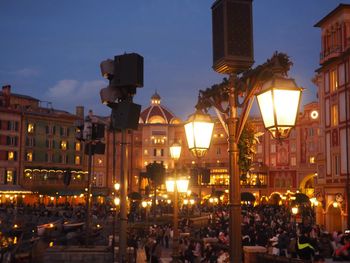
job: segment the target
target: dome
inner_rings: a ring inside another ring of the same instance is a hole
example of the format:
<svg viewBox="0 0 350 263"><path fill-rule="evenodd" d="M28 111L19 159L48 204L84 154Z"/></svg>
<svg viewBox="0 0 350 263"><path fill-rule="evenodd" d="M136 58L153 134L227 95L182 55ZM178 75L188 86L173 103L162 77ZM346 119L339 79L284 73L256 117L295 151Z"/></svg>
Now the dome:
<svg viewBox="0 0 350 263"><path fill-rule="evenodd" d="M141 112L140 117L140 123L153 124L157 123L158 124L176 124L181 122L172 112L165 107L160 104L161 100L161 98L157 92L156 92L152 95L151 100L151 105Z"/></svg>

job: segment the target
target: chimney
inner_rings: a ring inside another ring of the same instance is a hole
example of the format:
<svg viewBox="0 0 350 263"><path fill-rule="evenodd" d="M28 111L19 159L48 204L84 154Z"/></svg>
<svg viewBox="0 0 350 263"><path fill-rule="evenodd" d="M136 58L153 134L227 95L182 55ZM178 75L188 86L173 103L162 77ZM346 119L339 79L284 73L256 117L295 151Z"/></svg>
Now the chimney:
<svg viewBox="0 0 350 263"><path fill-rule="evenodd" d="M2 94L4 98L4 105L5 107L9 107L10 105L11 88L11 86L9 85L4 85L2 88Z"/></svg>
<svg viewBox="0 0 350 263"><path fill-rule="evenodd" d="M84 106L76 106L76 115L82 119L84 118Z"/></svg>

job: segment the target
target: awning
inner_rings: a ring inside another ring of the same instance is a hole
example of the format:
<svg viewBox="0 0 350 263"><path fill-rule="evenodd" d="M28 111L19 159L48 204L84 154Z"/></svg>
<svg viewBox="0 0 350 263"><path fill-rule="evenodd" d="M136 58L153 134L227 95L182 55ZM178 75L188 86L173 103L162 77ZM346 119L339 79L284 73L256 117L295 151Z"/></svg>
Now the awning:
<svg viewBox="0 0 350 263"><path fill-rule="evenodd" d="M33 192L29 190L24 189L24 188L19 185L0 185L0 194L32 194Z"/></svg>

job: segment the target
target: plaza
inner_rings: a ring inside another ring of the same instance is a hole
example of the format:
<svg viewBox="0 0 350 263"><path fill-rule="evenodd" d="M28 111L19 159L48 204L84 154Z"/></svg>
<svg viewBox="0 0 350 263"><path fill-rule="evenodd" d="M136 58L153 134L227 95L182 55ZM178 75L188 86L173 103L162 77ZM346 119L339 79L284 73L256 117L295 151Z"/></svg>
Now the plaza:
<svg viewBox="0 0 350 263"><path fill-rule="evenodd" d="M349 188L349 94L350 4L336 4L315 19L313 30L318 33L319 58L314 60L313 73L307 76L314 87L301 87L300 70L288 54L271 50L272 56L262 59L254 53L253 28L253 0L218 0L210 2L212 17L212 66L216 79L195 90L195 95L181 91L181 96L168 95L177 88L151 88L140 105L138 99L147 85L149 59L147 52L117 52L100 59L94 68L100 68L98 89L89 90L90 84L83 85L81 94L72 99L77 82L65 80L45 94L63 105L70 101L69 108L57 108L51 102L41 99L34 89L25 91L0 68L1 89L0 94L0 220L1 262L128 262L265 262L269 261L314 262L349 260L350 245ZM91 94L99 104L81 100ZM34 71L25 71L34 81L37 77ZM187 115L176 114L183 108Z"/></svg>

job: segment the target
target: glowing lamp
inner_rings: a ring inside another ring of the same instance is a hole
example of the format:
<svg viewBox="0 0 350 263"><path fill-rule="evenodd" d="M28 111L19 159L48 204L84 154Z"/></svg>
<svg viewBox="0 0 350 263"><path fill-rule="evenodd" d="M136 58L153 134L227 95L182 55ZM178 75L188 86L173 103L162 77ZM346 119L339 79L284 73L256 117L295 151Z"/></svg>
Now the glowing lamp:
<svg viewBox="0 0 350 263"><path fill-rule="evenodd" d="M274 138L279 139L284 139L288 137L291 130L295 125L301 96L302 88L298 87L293 79L289 79L279 75L274 77L262 86L261 92L256 95L265 128L271 133Z"/></svg>
<svg viewBox="0 0 350 263"><path fill-rule="evenodd" d="M193 154L194 156L199 158L204 156L208 150L210 146L214 125L214 123L211 118L209 114L205 114L198 109L194 114L190 115L188 119L186 124L184 125L185 129L186 137L189 149Z"/></svg>
<svg viewBox="0 0 350 263"><path fill-rule="evenodd" d="M116 197L114 200L114 204L117 206L121 205L120 204L120 198Z"/></svg>
<svg viewBox="0 0 350 263"><path fill-rule="evenodd" d="M171 146L170 147L170 155L172 159L177 160L180 158L181 152L181 145L177 143L175 143Z"/></svg>
<svg viewBox="0 0 350 263"><path fill-rule="evenodd" d="M298 207L292 207L292 210L291 208L293 215L299 214L298 213Z"/></svg>

